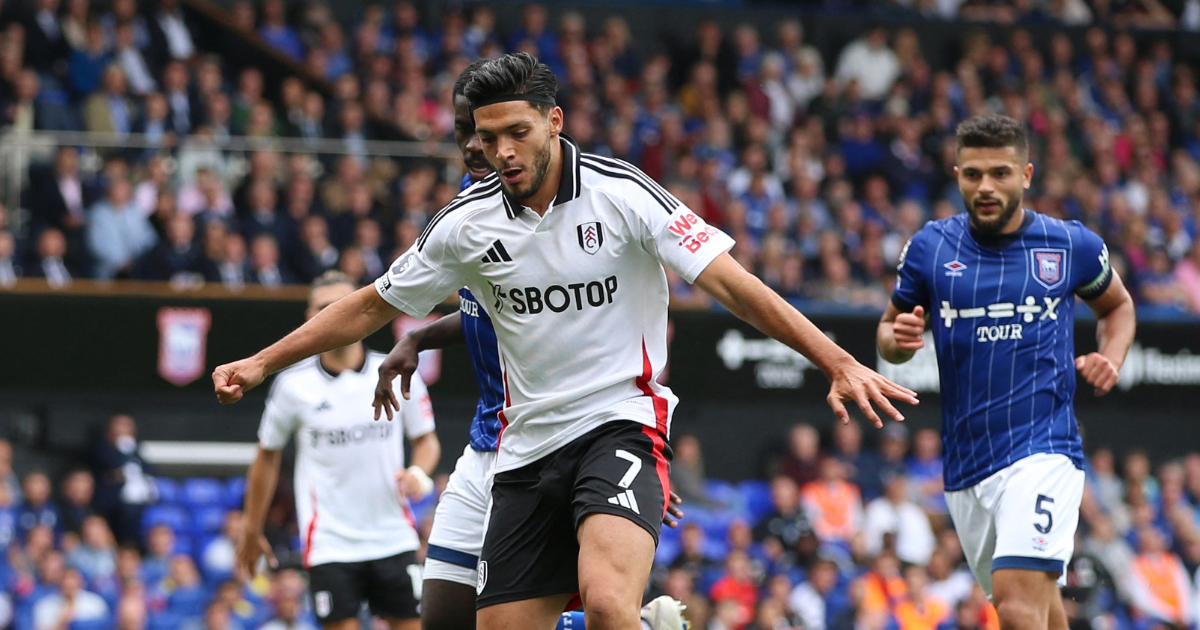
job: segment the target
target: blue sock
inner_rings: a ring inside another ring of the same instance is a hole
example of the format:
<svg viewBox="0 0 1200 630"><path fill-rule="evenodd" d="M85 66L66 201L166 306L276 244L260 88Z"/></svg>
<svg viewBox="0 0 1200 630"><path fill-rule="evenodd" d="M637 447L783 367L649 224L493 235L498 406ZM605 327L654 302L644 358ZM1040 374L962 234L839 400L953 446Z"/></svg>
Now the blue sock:
<svg viewBox="0 0 1200 630"><path fill-rule="evenodd" d="M585 616L583 610L566 612L561 615L555 630L585 630Z"/></svg>

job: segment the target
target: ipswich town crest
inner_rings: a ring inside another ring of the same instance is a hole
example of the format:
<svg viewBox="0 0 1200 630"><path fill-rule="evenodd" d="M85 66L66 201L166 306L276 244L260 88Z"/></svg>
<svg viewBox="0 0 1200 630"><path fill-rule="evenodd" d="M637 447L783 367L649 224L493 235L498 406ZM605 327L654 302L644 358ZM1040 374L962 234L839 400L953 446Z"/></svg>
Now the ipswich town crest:
<svg viewBox="0 0 1200 630"><path fill-rule="evenodd" d="M579 244L586 253L593 255L599 251L604 239L602 225L598 222L588 222L577 225L577 235Z"/></svg>
<svg viewBox="0 0 1200 630"><path fill-rule="evenodd" d="M160 337L158 360L158 372L163 379L177 386L182 387L196 380L205 373L207 336L211 321L210 311L205 308L161 308L157 320Z"/></svg>
<svg viewBox="0 0 1200 630"><path fill-rule="evenodd" d="M1031 252L1032 273L1035 280L1044 287L1048 289L1056 288L1065 280L1066 270L1066 250L1051 248L1033 248Z"/></svg>

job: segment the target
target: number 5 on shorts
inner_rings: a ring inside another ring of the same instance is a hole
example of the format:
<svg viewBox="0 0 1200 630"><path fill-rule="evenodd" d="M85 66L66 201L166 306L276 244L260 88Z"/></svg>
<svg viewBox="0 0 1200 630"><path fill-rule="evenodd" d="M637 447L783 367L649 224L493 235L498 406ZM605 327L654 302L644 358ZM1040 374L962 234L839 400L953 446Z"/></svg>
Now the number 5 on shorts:
<svg viewBox="0 0 1200 630"><path fill-rule="evenodd" d="M1040 515L1045 515L1046 519L1045 525L1034 523L1034 527L1042 534L1046 534L1050 532L1053 525L1053 520L1052 513L1047 509L1043 507L1043 503L1054 504L1054 498L1039 494L1036 501L1035 512Z"/></svg>

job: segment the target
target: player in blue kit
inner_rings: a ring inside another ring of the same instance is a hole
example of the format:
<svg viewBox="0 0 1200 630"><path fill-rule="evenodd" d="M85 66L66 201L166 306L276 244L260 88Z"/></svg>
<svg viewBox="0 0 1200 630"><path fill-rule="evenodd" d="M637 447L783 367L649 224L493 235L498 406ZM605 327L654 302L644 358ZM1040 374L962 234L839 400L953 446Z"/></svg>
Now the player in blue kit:
<svg viewBox="0 0 1200 630"><path fill-rule="evenodd" d="M928 313L940 369L945 487L948 507L970 567L998 610L1002 630L1067 630L1067 620L1059 591L1072 551L1084 485L1082 442L1072 407L1077 370L1100 396L1112 389L1136 331L1134 305L1120 278L1110 268L1107 248L1101 238L1078 222L1057 220L1023 208L1022 199L1033 173L1023 126L1012 118L984 114L959 124L956 175L968 213L929 223L910 240L901 255L895 292L876 333L881 356L893 363L907 362L920 347ZM1074 296L1082 298L1098 318L1098 352L1074 357Z"/></svg>
<svg viewBox="0 0 1200 630"><path fill-rule="evenodd" d="M460 311L406 334L396 345L380 367L375 399L376 420L385 412L390 419L399 406L390 384L400 375L402 396L408 398L410 380L418 365L419 351L466 344L480 396L470 428L470 441L458 461L436 509L426 557L421 602L421 618L423 630L474 630L476 622L477 559L481 550L489 499L489 484L502 426L498 414L505 402L497 339L490 317L466 288L459 290ZM460 187L464 190L493 172L484 155L463 90L473 70L487 60L479 60L467 67L452 88L455 117L454 134L467 170ZM678 603L666 596L648 604L642 615L648 630L680 630L683 624ZM558 630L584 630L583 612L564 613ZM673 527L682 513L672 505L664 522ZM681 500L672 493L672 501L677 505Z"/></svg>

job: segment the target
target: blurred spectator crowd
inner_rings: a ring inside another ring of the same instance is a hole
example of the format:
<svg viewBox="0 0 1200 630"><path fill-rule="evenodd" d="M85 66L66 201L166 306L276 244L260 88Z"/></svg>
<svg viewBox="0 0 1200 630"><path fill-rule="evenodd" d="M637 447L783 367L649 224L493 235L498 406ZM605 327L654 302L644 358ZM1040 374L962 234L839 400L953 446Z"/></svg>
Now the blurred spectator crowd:
<svg viewBox="0 0 1200 630"><path fill-rule="evenodd" d="M889 424L870 445L857 424L833 425L826 431L801 423L765 451L761 478L732 483L706 478L702 445L693 435L676 436L672 488L685 499L685 516L677 529L663 528L647 597L668 594L687 604L687 616L696 630L998 630L998 618L970 573L947 513L942 488L940 441L937 431ZM283 482L268 512L266 532L280 565L251 579L234 568L234 552L241 537L244 478L158 478L137 455L137 429L132 417L117 414L86 457L54 478L39 470L13 471L13 447L0 439L0 627L21 630L75 629L308 630L316 628L299 552L299 540L289 485ZM1118 454L1103 446L1090 453L1080 523L1064 594L1072 630L1190 630L1200 621L1200 452L1157 463L1137 449ZM437 498L415 505L424 546Z"/></svg>
<svg viewBox="0 0 1200 630"><path fill-rule="evenodd" d="M1200 28L1200 0L1162 4L1158 0L1022 2L900 2L893 10L1013 25L1002 38L965 28L952 62L938 65L915 29L872 27L834 51L812 47L800 21L780 20L769 30L702 20L689 39L636 42L626 21L615 15L595 24L568 10L552 21L543 5L524 6L515 27L501 33L494 10L481 5L422 16L413 3L368 4L353 23L340 24L321 0L288 8L282 0L233 3L226 35L203 40L174 0L139 11L135 0L113 0L103 8L85 0L39 0L23 14L8 0L0 13L0 122L18 130L76 129L142 136L148 148L85 150L63 146L50 164L31 169L23 201L31 227L15 237L0 232L0 285L23 275L44 277L58 287L77 277L159 279L185 284L217 282L233 287L307 282L332 266L368 282L414 240L432 214L458 192L457 168L434 161L372 157L367 140L449 141L452 137L451 84L472 58L519 50L535 53L558 73L567 132L589 151L625 159L640 167L704 217L737 238L736 257L789 299L825 300L877 309L886 303L901 248L923 222L963 211L953 174L955 124L971 115L992 111L1014 116L1028 124L1036 173L1025 204L1043 214L1084 221L1108 241L1113 261L1142 306L1170 314L1200 314L1200 239L1196 239L1200 175L1200 97L1196 67L1179 60L1175 40L1125 28ZM255 65L252 40L270 47L302 74L269 81ZM276 137L334 141L338 153L280 153L270 143ZM710 301L671 276L675 306L707 309ZM1060 30L1034 37L1024 24L1093 24L1079 38ZM233 152L222 147L230 137L260 141L257 149Z"/></svg>

